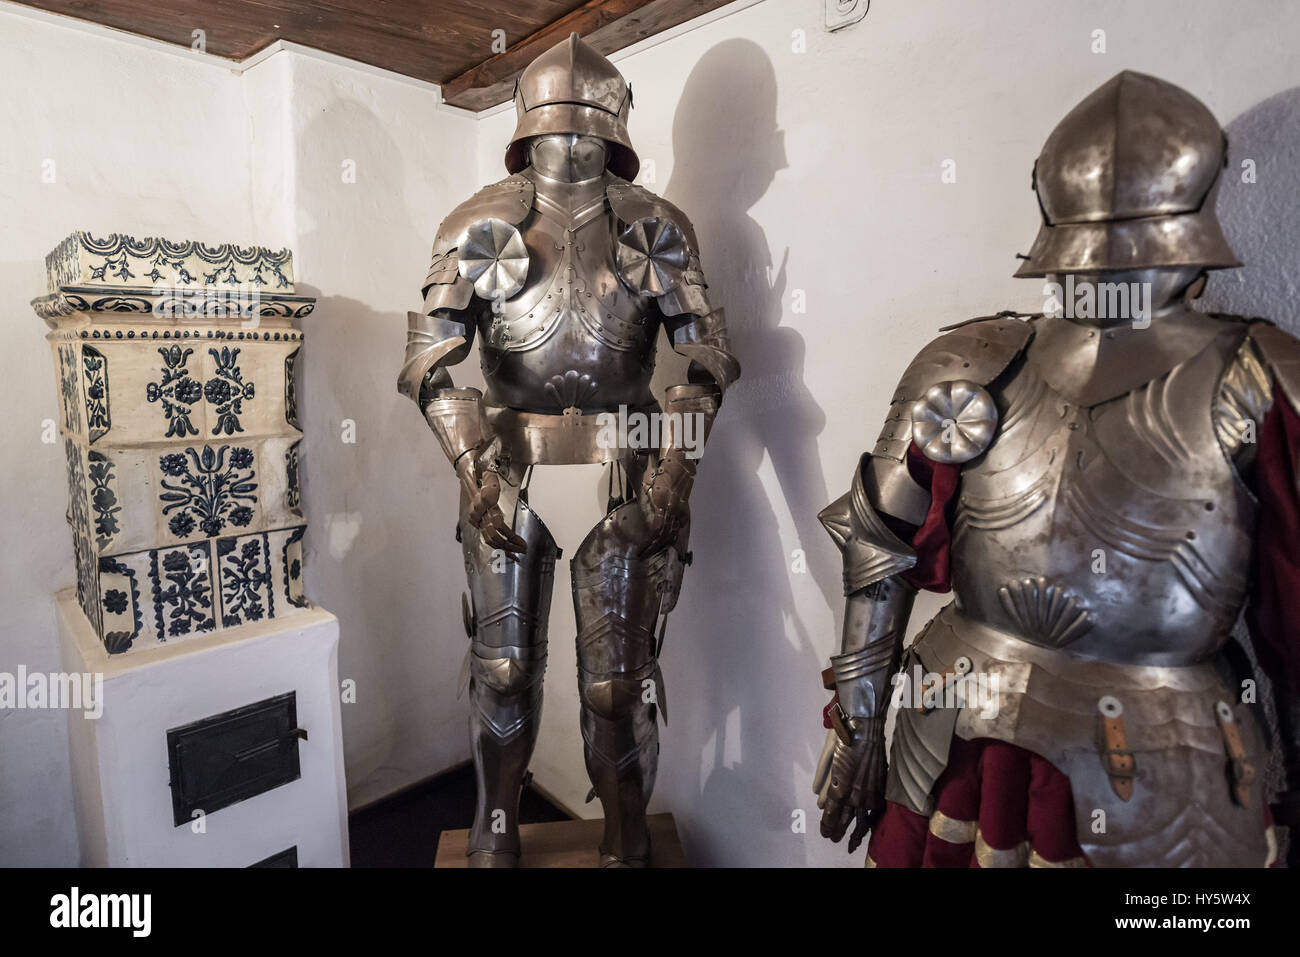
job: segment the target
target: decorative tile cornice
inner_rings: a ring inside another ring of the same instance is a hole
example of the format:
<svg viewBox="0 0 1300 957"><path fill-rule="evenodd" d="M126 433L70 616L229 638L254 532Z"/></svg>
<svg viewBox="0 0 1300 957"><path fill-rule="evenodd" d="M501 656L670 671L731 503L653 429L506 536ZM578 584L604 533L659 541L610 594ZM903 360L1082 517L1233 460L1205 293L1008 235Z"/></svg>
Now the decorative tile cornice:
<svg viewBox="0 0 1300 957"><path fill-rule="evenodd" d="M51 326L78 313L151 315L162 320L210 320L219 324L253 319L288 320L303 318L312 312L316 299L295 293L292 251L285 249L277 251L258 246L216 245L151 237L140 239L116 232L101 239L79 230L63 241L46 257L48 294L31 301L34 311Z"/></svg>
<svg viewBox="0 0 1300 957"><path fill-rule="evenodd" d="M69 286L88 286L101 288L156 287L215 289L236 289L246 286L291 295L294 291L292 252L287 249L273 251L264 247L227 244L210 246L194 241L175 241L154 237L139 239L116 232L100 240L85 231L77 231L59 244L46 258L49 293L55 293Z"/></svg>

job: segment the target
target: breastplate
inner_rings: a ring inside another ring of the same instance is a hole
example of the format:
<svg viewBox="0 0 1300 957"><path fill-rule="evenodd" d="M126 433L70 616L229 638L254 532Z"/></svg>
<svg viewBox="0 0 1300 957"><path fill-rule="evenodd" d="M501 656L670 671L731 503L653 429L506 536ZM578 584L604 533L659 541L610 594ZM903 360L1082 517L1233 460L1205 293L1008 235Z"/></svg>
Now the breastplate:
<svg viewBox="0 0 1300 957"><path fill-rule="evenodd" d="M1212 409L1221 375L1237 344L1232 336L1218 336L1198 353L1135 390L1088 408L1073 407L1023 360L996 397L1002 419L990 451L964 469L953 524L953 582L958 608L968 617L1031 642L1099 660L1158 665L1185 664L1205 658L1223 645L1244 600L1256 518L1256 502L1238 477L1216 438Z"/></svg>
<svg viewBox="0 0 1300 957"><path fill-rule="evenodd" d="M615 410L621 405L640 407L650 405L657 315L650 301L634 295L621 283L615 270L613 220L601 180L588 187L586 198L576 191L563 195L539 181L533 211L519 228L530 256L527 277L519 292L485 312L480 324L482 365L490 404L533 412L556 413L575 407L586 413Z"/></svg>

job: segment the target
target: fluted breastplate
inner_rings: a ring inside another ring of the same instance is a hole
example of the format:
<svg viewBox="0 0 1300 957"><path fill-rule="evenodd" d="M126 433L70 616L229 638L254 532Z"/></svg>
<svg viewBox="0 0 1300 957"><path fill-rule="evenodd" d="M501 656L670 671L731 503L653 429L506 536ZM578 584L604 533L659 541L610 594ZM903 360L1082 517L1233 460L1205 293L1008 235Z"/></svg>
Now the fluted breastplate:
<svg viewBox="0 0 1300 957"><path fill-rule="evenodd" d="M1103 660L1151 664L1179 664L1201 659L1221 646L1244 600L1256 515L1254 500L1234 472L1215 435L1212 408L1220 377L1231 350L1218 338L1199 353L1137 389L1089 408L1074 407L1025 363L998 396L1003 415L990 451L964 470L953 525L953 581L959 609L969 617L1032 642Z"/></svg>
<svg viewBox="0 0 1300 957"><path fill-rule="evenodd" d="M488 402L528 411L558 413L569 407L591 412L650 404L656 325L649 302L628 292L615 273L613 223L602 183L587 196L549 196L544 184L539 183L533 212L520 228L530 259L524 286L513 297L494 305L481 324L483 369L489 388Z"/></svg>

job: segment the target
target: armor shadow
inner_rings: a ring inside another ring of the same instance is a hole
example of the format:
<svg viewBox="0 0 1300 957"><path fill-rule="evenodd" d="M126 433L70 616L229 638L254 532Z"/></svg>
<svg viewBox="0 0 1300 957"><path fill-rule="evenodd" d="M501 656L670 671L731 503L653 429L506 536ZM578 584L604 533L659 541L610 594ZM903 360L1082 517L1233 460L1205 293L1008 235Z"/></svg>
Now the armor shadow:
<svg viewBox="0 0 1300 957"><path fill-rule="evenodd" d="M787 857L789 830L769 825L789 818L789 796L771 792L769 768L808 748L805 736L761 700L790 674L812 669L818 657L809 629L796 608L793 581L816 582L829 608L839 607L838 570L831 550L823 547L815 510L827 494L818 448L826 417L804 382L805 340L782 322L790 249L774 252L761 225L749 214L787 164L783 136L776 123L777 85L773 65L759 45L736 38L715 45L702 56L687 78L673 118L673 173L664 191L667 199L691 211L702 240L711 287L730 316L733 343L745 374L729 393L726 427L714 431L693 506L692 544L700 558L691 570L698 583L683 592L691 607L681 617L691 623L692 665L669 677L691 718L676 732L691 739L664 754L700 755L701 768L664 774L665 789L700 788L675 804L696 810L677 818L691 859L700 864L762 864ZM807 575L792 575L789 548L778 533L781 521L794 525L807 562ZM738 806L751 805L760 794L772 805L753 807L754 820L720 830L695 824L733 817ZM770 460L783 494L771 496L758 477L765 460ZM677 382L683 364L669 356L656 380ZM796 645L782 639L789 620L799 638ZM727 837L742 831L752 835L741 848Z"/></svg>

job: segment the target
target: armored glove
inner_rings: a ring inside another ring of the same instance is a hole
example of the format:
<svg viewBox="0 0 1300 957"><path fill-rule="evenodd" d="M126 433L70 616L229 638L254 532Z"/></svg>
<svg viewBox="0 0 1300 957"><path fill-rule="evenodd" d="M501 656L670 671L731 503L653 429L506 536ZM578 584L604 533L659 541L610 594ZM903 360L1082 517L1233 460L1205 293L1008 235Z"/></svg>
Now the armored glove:
<svg viewBox="0 0 1300 957"><path fill-rule="evenodd" d="M473 388L438 388L432 373L421 390L425 416L467 493L469 509L468 521L481 532L485 544L515 554L526 553L526 543L513 530L498 504L501 493L501 476L509 473L509 462L499 438L490 438L484 419L481 392Z"/></svg>
<svg viewBox="0 0 1300 957"><path fill-rule="evenodd" d="M495 438L482 449L468 451L456 461L456 470L467 493L469 502L468 518L471 524L478 528L485 543L513 554L524 554L527 549L526 542L512 528L498 504L501 492L501 476L508 471L508 462L502 451L500 440Z"/></svg>
<svg viewBox="0 0 1300 957"><path fill-rule="evenodd" d="M651 536L642 551L643 555L655 553L670 545L678 543L679 536L689 528L690 514L688 502L696 471L696 463L680 449L668 449L654 470L647 470L638 499Z"/></svg>
<svg viewBox="0 0 1300 957"><path fill-rule="evenodd" d="M850 853L856 850L883 810L886 772L884 718L855 718L843 714L836 699L827 710L835 714L814 779L814 789L818 794L818 806L823 812L820 827L822 836L838 843L848 831L850 824L855 824L847 846Z"/></svg>
<svg viewBox="0 0 1300 957"><path fill-rule="evenodd" d="M887 578L857 590L847 597L841 654L831 657L831 666L823 675L823 685L837 694L823 714L830 731L813 781L822 813L821 834L838 844L853 824L849 845L852 854L883 812L886 777L885 726L893 675L898 671L903 636L916 591L898 578Z"/></svg>

